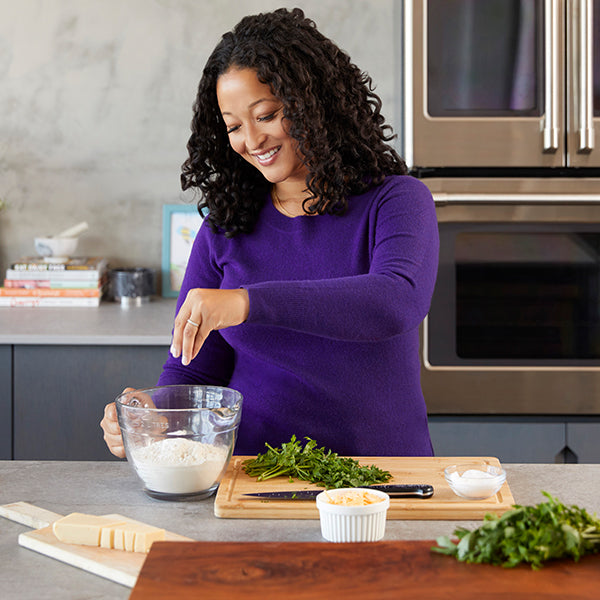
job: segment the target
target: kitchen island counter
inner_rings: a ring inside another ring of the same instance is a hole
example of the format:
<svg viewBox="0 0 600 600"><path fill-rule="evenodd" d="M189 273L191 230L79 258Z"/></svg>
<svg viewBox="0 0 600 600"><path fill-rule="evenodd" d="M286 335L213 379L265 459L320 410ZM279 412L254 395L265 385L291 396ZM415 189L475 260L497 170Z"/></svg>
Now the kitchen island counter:
<svg viewBox="0 0 600 600"><path fill-rule="evenodd" d="M214 497L196 502L167 502L151 499L143 493L138 479L127 462L93 461L0 461L0 505L23 501L60 514L79 512L95 514L118 513L200 541L297 541L322 542L318 520L268 520L218 519L213 514ZM19 546L17 536L30 528L2 518L0 524L0 580L4 599L35 600L62 598L126 599L132 591L128 588ZM600 513L600 464L506 464L508 482L517 504L535 504L544 500L540 490L545 490L566 504L576 504L585 508L591 513ZM448 535L459 525L474 528L480 523L476 521L410 521L388 520L384 540L432 540L441 535Z"/></svg>

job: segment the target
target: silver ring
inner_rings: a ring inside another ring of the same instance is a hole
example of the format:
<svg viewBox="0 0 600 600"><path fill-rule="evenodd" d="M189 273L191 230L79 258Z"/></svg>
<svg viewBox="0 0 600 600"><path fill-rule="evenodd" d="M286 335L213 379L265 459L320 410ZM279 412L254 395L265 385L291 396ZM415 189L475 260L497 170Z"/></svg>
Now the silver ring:
<svg viewBox="0 0 600 600"><path fill-rule="evenodd" d="M195 322L190 319L188 319L187 322L188 323L193 326L198 327L199 327L199 324Z"/></svg>

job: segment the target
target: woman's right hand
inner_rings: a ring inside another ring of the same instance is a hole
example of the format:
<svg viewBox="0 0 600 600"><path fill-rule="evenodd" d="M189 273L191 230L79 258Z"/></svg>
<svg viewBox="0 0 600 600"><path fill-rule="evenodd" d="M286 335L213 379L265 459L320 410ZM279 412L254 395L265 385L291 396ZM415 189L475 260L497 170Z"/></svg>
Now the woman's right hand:
<svg viewBox="0 0 600 600"><path fill-rule="evenodd" d="M104 439L111 453L120 458L125 458L125 451L120 428L118 422L115 403L113 402L105 406L103 420L99 423L104 432ZM135 389L128 387L123 390L123 393L131 391Z"/></svg>

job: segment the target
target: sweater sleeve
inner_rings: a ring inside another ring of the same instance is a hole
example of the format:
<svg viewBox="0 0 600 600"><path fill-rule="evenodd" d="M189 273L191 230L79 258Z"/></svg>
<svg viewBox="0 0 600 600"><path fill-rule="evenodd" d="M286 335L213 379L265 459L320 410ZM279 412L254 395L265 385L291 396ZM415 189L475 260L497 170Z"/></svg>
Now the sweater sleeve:
<svg viewBox="0 0 600 600"><path fill-rule="evenodd" d="M434 202L427 187L415 178L403 178L403 184L384 186L377 200L377 209L370 267L368 273L331 279L263 282L246 286L250 300L250 310L247 322L272 325L333 339L351 341L377 341L401 334L418 326L428 312L437 274L439 241Z"/></svg>
<svg viewBox="0 0 600 600"><path fill-rule="evenodd" d="M212 331L206 340L197 356L186 366L182 366L180 358L175 358L169 354L158 381L158 385L187 384L218 385L228 385L233 368L234 360L234 353L232 348L224 339L219 331ZM210 242L211 234L208 226L203 224L195 238L177 302L176 314L178 312L186 297L189 290L193 288L218 288L222 275L213 258Z"/></svg>

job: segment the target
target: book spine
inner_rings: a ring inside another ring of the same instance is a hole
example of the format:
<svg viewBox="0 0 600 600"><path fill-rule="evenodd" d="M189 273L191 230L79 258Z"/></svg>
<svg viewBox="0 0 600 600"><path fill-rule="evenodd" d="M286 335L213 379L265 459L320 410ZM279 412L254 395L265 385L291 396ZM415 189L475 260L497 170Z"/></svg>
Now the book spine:
<svg viewBox="0 0 600 600"><path fill-rule="evenodd" d="M0 307L38 307L42 308L47 307L96 307L100 305L100 298L54 297L45 298L43 297L6 297L0 296Z"/></svg>
<svg viewBox="0 0 600 600"><path fill-rule="evenodd" d="M103 291L99 288L89 289L67 288L59 289L37 288L5 288L0 287L0 297L8 297L51 298L65 297L74 298L91 298L100 297Z"/></svg>
<svg viewBox="0 0 600 600"><path fill-rule="evenodd" d="M73 288L82 289L95 289L101 287L101 282L97 280L65 280L67 281L44 279L4 279L4 288L21 288L34 289L38 288L55 289Z"/></svg>
<svg viewBox="0 0 600 600"><path fill-rule="evenodd" d="M69 265L58 263L11 263L10 268L17 271L36 272L60 272L77 270L78 271L97 270L97 265Z"/></svg>
<svg viewBox="0 0 600 600"><path fill-rule="evenodd" d="M107 259L98 257L78 258L74 258L65 263L58 263L46 262L40 259L26 257L10 264L10 270L30 272L57 272L80 271L103 271L107 266Z"/></svg>
<svg viewBox="0 0 600 600"><path fill-rule="evenodd" d="M104 272L96 270L75 270L53 271L43 271L6 269L6 279L13 280L39 280L64 281L77 280L96 281L101 278Z"/></svg>
<svg viewBox="0 0 600 600"><path fill-rule="evenodd" d="M45 272L59 272L66 271L66 267L64 265L56 264L47 264L25 263L13 263L10 265L10 269L18 271Z"/></svg>

